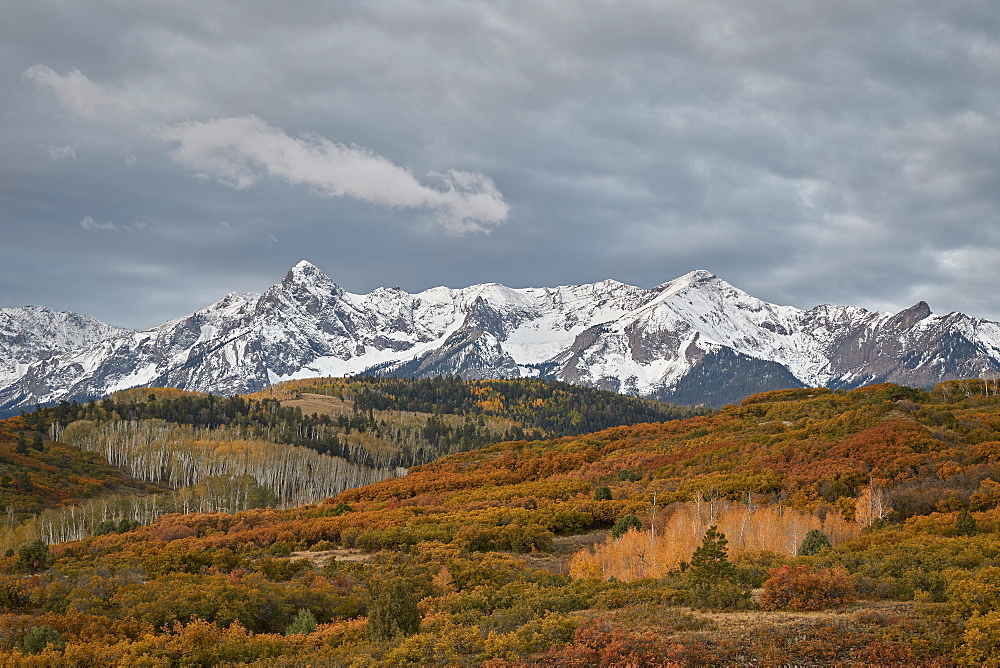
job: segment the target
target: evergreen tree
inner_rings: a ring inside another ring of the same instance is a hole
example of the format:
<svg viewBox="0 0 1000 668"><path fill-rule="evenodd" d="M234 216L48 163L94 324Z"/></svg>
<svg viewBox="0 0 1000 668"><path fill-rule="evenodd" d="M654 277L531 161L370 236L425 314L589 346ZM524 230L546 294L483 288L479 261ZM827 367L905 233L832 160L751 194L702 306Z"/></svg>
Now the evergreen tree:
<svg viewBox="0 0 1000 668"><path fill-rule="evenodd" d="M19 571L31 573L36 573L41 571L48 567L50 559L48 545L40 539L20 548L18 554L18 559L14 567Z"/></svg>
<svg viewBox="0 0 1000 668"><path fill-rule="evenodd" d="M37 654L42 652L48 645L52 645L56 650L61 651L65 648L66 644L61 635L57 630L43 626L31 628L22 638L18 644L22 651L28 654Z"/></svg>
<svg viewBox="0 0 1000 668"><path fill-rule="evenodd" d="M831 543L826 535L823 531L816 529L812 529L806 535L797 551L797 556L811 556L826 548L832 547Z"/></svg>
<svg viewBox="0 0 1000 668"><path fill-rule="evenodd" d="M954 526L954 534L960 536L970 536L978 533L978 527L976 521L972 516L968 509L962 509L957 516Z"/></svg>
<svg viewBox="0 0 1000 668"><path fill-rule="evenodd" d="M616 539L620 539L629 529L641 529L642 527L641 521L633 514L629 514L619 519L611 529L611 534Z"/></svg>
<svg viewBox="0 0 1000 668"><path fill-rule="evenodd" d="M288 636L299 634L304 635L308 635L315 631L318 625L315 615L309 610L304 608L299 610L296 616L286 629L283 635Z"/></svg>
<svg viewBox="0 0 1000 668"><path fill-rule="evenodd" d="M611 500L612 496L610 488L606 486L599 486L595 491L595 500L601 501L606 500Z"/></svg>
<svg viewBox="0 0 1000 668"><path fill-rule="evenodd" d="M393 577L382 583L369 610L367 626L368 636L374 640L390 640L399 635L411 635L419 630L421 620L413 587L405 578Z"/></svg>
<svg viewBox="0 0 1000 668"><path fill-rule="evenodd" d="M728 558L727 547L728 541L724 534L718 531L717 527L713 524L704 535L702 544L694 551L690 565L686 572L687 576L696 587L707 587L724 580L732 580L735 576L735 570Z"/></svg>

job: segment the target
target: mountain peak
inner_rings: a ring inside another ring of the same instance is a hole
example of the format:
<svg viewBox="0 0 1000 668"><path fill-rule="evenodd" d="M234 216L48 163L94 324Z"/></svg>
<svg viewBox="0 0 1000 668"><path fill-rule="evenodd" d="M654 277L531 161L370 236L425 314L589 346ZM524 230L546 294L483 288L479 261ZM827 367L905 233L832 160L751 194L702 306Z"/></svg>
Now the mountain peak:
<svg viewBox="0 0 1000 668"><path fill-rule="evenodd" d="M382 287L365 296L345 293L310 261L296 262L281 282L255 299L231 294L216 304L146 332L133 333L37 311L0 310L0 414L39 403L102 395L134 385L156 384L229 394L256 390L283 379L322 375L349 375L375 369L406 375L454 374L479 378L539 376L660 398L695 402L733 400L762 389L823 385L851 387L876 379L928 387L945 379L974 377L1000 370L1000 323L955 317L933 317L924 301L896 314L874 314L855 307L828 307L806 311L761 301L706 270L691 271L650 291L614 282L517 290L494 283L460 289L436 288L413 295ZM725 398L715 391L727 387Z"/></svg>
<svg viewBox="0 0 1000 668"><path fill-rule="evenodd" d="M905 328L911 327L918 322L929 317L932 313L928 304L924 301L919 301L918 303L896 314L893 319L901 324Z"/></svg>
<svg viewBox="0 0 1000 668"><path fill-rule="evenodd" d="M703 269L698 269L653 288L654 292L667 293L663 296L669 296L678 293L687 288L691 287L700 286L715 282L721 282L715 274Z"/></svg>
<svg viewBox="0 0 1000 668"><path fill-rule="evenodd" d="M286 286L321 286L328 289L335 287L330 278L321 270L313 264L306 260L301 260L292 267L281 282Z"/></svg>
<svg viewBox="0 0 1000 668"><path fill-rule="evenodd" d="M690 272L681 277L677 280L683 280L685 279L691 282L703 282L718 278L717 276L711 272L703 269L698 269Z"/></svg>
<svg viewBox="0 0 1000 668"><path fill-rule="evenodd" d="M322 271L315 265L308 261L303 259L298 262L289 270L289 274L298 276L300 275L304 276L315 275L324 275Z"/></svg>

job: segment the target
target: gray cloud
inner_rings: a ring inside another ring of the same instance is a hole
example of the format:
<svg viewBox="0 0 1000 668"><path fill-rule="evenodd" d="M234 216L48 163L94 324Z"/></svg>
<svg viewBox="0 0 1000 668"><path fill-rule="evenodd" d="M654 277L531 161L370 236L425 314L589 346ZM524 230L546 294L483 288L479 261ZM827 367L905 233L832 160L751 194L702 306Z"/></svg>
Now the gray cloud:
<svg viewBox="0 0 1000 668"><path fill-rule="evenodd" d="M521 286L617 279L650 287L695 268L706 268L762 298L803 307L833 301L892 311L926 298L936 311L958 310L999 319L1000 221L1000 16L989 0L854 2L784 0L752 5L735 0L591 2L300 2L292 10L266 2L196 4L192 1L135 7L103 0L85 7L38 0L14 6L0 30L0 103L8 131L0 142L0 223L15 242L0 249L0 291L11 304L34 302L91 313L119 324L149 325L180 315L227 292L263 289L304 256L352 291L397 284L407 290L495 281ZM142 234L89 234L66 223L87 216L125 226L148 222ZM46 258L47 277L30 280L33 258ZM441 223L455 230L490 229L492 234L441 235ZM72 147L78 159L55 160L50 147Z"/></svg>

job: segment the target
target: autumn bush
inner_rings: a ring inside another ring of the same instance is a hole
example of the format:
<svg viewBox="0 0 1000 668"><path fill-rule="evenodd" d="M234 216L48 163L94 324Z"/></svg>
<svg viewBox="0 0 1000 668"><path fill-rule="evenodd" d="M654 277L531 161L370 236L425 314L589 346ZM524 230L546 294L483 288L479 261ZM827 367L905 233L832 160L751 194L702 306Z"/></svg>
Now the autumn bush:
<svg viewBox="0 0 1000 668"><path fill-rule="evenodd" d="M664 665L663 659L672 645L667 640L658 634L647 632L633 632L598 619L580 625L575 631L572 642L558 649L553 649L537 658L537 665L635 665Z"/></svg>
<svg viewBox="0 0 1000 668"><path fill-rule="evenodd" d="M827 568L814 568L807 566L785 566L770 571L768 579L763 583L763 592L760 599L761 607L768 610L788 609L795 610L819 610L843 605L857 600L852 578L847 570L841 567Z"/></svg>
<svg viewBox="0 0 1000 668"><path fill-rule="evenodd" d="M1000 611L994 610L981 615L977 612L966 623L962 638L963 643L956 651L953 657L958 665L969 666L982 666L993 667L1000 666Z"/></svg>
<svg viewBox="0 0 1000 668"><path fill-rule="evenodd" d="M11 577L0 577L0 610L4 610L8 611L21 609L27 605L29 601L19 580Z"/></svg>
<svg viewBox="0 0 1000 668"><path fill-rule="evenodd" d="M948 573L951 581L947 589L947 597L953 608L957 613L965 617L971 617L975 615L985 615L1000 609L1000 567L989 566L969 572L964 572L953 570Z"/></svg>

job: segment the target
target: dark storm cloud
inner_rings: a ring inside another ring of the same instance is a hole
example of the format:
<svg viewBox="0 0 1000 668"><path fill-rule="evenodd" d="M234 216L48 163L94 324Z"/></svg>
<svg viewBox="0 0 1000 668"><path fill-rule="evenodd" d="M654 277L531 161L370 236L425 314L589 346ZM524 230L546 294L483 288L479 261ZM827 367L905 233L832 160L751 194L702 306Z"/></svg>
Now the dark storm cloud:
<svg viewBox="0 0 1000 668"><path fill-rule="evenodd" d="M274 3L56 3L15 3L0 30L0 107L7 131L0 141L0 215L8 241L0 250L0 307L31 303L87 312L119 325L151 326L235 291L262 290L301 257L311 260L349 291L395 284L407 290L495 281L514 286L565 284L613 278L648 287L702 267L765 299L805 307L832 301L892 311L926 298L936 312L955 310L1000 319L1000 187L1000 15L993 2L748 2L728 1L297 3L291 11Z"/></svg>

